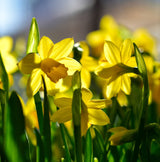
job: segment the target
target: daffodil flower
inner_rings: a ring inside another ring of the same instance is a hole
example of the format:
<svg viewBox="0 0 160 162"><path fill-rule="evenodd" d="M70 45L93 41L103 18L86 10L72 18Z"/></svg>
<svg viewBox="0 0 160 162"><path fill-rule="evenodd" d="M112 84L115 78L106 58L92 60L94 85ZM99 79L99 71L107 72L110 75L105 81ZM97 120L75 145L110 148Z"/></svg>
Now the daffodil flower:
<svg viewBox="0 0 160 162"><path fill-rule="evenodd" d="M55 44L47 37L43 36L40 41L38 47L38 51L39 55L35 53L33 53L29 54L22 59L18 64L18 66L21 72L25 74L31 74L28 80L27 87L27 92L28 96L31 96L35 94L42 86L42 80L41 75L43 75L45 80L48 92L48 94L52 95L55 93L56 89L56 84L60 79L64 78L69 75L73 75L73 74L76 70L80 70L81 66L77 61L67 56L71 53L74 43L74 42L72 38L67 38Z"/></svg>
<svg viewBox="0 0 160 162"><path fill-rule="evenodd" d="M107 60L103 60L99 66L96 70L96 74L101 77L105 79L106 79L107 83L105 87L105 91L107 98L112 98L112 97L117 95L121 89L125 94L129 95L131 91L131 86L130 73L129 67L136 67L136 62L134 57L131 57L131 56L133 49L133 45L130 39L126 39L122 44L120 48L119 48L113 43L109 41L106 41L104 45L104 49L105 59Z"/></svg>
<svg viewBox="0 0 160 162"><path fill-rule="evenodd" d="M93 95L92 94L90 90L85 88L82 88L81 93L82 91L82 98L81 117L81 131L82 137L86 132L88 128L89 128L91 124L96 125L105 125L110 123L109 117L107 116L105 112L100 109L108 107L106 106L110 104L111 104L111 100L101 99L91 99ZM57 122L62 123L69 121L72 119L72 98L64 97L60 98L58 98L54 100L55 105L60 108L59 110L54 113L51 119L53 122Z"/></svg>

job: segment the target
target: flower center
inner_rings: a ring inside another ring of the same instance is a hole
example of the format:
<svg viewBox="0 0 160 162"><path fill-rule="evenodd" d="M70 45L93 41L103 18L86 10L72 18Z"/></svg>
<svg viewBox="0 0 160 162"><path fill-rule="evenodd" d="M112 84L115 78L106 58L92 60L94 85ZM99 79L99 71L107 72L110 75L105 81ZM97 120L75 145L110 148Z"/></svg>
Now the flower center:
<svg viewBox="0 0 160 162"><path fill-rule="evenodd" d="M41 66L41 70L46 73L46 74L50 79L52 82L56 83L59 79L64 78L68 75L67 74L68 68L67 68L62 64L50 58L48 58L43 60L42 59Z"/></svg>

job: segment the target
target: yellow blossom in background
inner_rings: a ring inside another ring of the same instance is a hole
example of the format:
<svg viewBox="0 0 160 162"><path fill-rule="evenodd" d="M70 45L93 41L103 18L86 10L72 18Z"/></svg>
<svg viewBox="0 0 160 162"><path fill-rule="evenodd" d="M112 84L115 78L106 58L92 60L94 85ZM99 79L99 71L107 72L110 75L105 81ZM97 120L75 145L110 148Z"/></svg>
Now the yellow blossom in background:
<svg viewBox="0 0 160 162"><path fill-rule="evenodd" d="M112 98L112 97L117 95L121 89L125 94L129 95L131 91L131 86L130 73L127 73L127 67L122 66L125 65L132 67L136 67L136 64L135 57L131 57L133 50L133 45L130 39L125 39L127 40L124 40L120 48L119 48L113 43L109 41L106 41L104 45L104 49L105 59L107 60L103 60L96 70L96 74L101 77L105 79L106 79L105 91L107 98Z"/></svg>
<svg viewBox="0 0 160 162"><path fill-rule="evenodd" d="M93 96L90 90L85 88L82 88L81 92L82 94L82 98L81 117L81 135L84 136L91 124L96 125L105 125L110 123L110 121L108 117L105 112L100 109L104 108L108 107L106 106L111 104L111 100L101 99L92 99L92 95ZM60 98L56 98L54 101L55 105L60 108L57 112L55 112L51 118L52 121L55 122L63 123L71 120L72 118L72 98L64 97Z"/></svg>
<svg viewBox="0 0 160 162"><path fill-rule="evenodd" d="M53 95L56 91L56 87L55 83L56 83L61 79L73 74L76 70L80 70L81 66L77 61L67 56L71 53L74 44L74 40L71 38L67 38L55 44L47 37L43 36L40 41L38 47L38 54L34 53L29 54L22 59L18 64L18 66L21 72L25 74L31 74L28 80L27 87L27 92L28 96L32 96L38 92L42 86L42 80L41 75L43 75L45 80L48 92L48 94Z"/></svg>
<svg viewBox="0 0 160 162"><path fill-rule="evenodd" d="M142 52L147 52L154 56L155 58L157 55L156 46L156 42L153 36L151 36L151 34L145 29L137 29L133 34L132 40L133 40Z"/></svg>

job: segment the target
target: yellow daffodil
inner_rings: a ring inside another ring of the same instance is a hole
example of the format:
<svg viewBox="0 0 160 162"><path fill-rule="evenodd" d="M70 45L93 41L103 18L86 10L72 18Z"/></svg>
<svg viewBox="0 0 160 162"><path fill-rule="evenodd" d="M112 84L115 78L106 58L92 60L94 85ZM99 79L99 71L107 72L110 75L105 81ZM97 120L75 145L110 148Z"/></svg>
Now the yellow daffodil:
<svg viewBox="0 0 160 162"><path fill-rule="evenodd" d="M27 86L27 94L30 96L36 94L36 93L42 86L42 80L41 75L43 75L45 80L48 92L48 94L53 95L55 92L56 87L55 83L57 83L60 79L64 78L69 75L73 75L73 74L76 70L80 70L81 66L77 61L67 56L71 53L73 46L74 42L72 38L68 38L61 41L55 44L47 37L43 36L40 41L38 47L38 51L39 55L35 53L33 53L29 54L22 59L18 64L18 66L21 72L25 74L31 74L28 81Z"/></svg>
<svg viewBox="0 0 160 162"><path fill-rule="evenodd" d="M135 42L137 46L138 46L141 51L151 53L149 54L155 55L157 54L156 47L156 42L152 35L145 29L139 29L137 30L133 33L133 37L132 38L133 42Z"/></svg>
<svg viewBox="0 0 160 162"><path fill-rule="evenodd" d="M131 57L133 49L133 45L130 39L126 39L122 44L120 48L119 48L113 43L109 41L106 41L104 45L104 49L105 59L107 60L103 60L99 66L96 70L96 74L101 77L107 80L106 84L107 83L105 87L105 91L107 98L110 98L117 95L121 89L125 94L129 95L131 91L131 86L130 73L128 73L128 69L126 66L134 67L136 66L136 62L134 57Z"/></svg>
<svg viewBox="0 0 160 162"><path fill-rule="evenodd" d="M111 104L111 100L101 99L101 100L99 99L95 100L94 98L92 101L92 96L93 96L90 90L85 88L82 88L81 93L82 91L82 98L81 117L81 131L82 137L86 132L88 128L89 128L91 124L96 125L105 125L111 122L105 112L100 109L105 108L106 108L107 105ZM72 98L64 97L60 98L56 98L54 102L56 106L60 108L57 112L54 113L51 119L53 122L57 122L62 123L66 122L72 119Z"/></svg>

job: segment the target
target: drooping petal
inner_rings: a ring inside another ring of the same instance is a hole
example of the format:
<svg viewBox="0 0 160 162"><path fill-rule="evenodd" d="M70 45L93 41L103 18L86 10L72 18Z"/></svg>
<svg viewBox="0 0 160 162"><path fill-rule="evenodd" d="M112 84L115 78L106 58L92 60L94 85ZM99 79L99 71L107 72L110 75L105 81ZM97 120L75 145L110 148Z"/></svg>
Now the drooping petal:
<svg viewBox="0 0 160 162"><path fill-rule="evenodd" d="M57 61L62 58L67 57L71 52L73 48L74 42L75 41L71 38L67 38L65 39L64 39L61 41L55 44L54 47L50 52L51 52L49 57L55 59Z"/></svg>
<svg viewBox="0 0 160 162"><path fill-rule="evenodd" d="M81 74L81 79L82 87L84 87L89 88L91 80L91 75L89 71L87 69L83 68L82 67Z"/></svg>
<svg viewBox="0 0 160 162"><path fill-rule="evenodd" d="M121 85L121 77L120 77L115 80L113 81L115 82L111 82L108 86L107 84L106 91L106 95L108 99L109 97L109 99L113 97L113 96L117 96L115 95L120 91Z"/></svg>
<svg viewBox="0 0 160 162"><path fill-rule="evenodd" d="M114 65L121 62L120 52L117 46L111 42L110 41L106 41L104 45L104 53L107 60L110 64Z"/></svg>
<svg viewBox="0 0 160 162"><path fill-rule="evenodd" d="M72 113L71 109L65 108L61 109L60 109L53 114L51 118L51 121L55 122L62 123L66 122L72 119Z"/></svg>
<svg viewBox="0 0 160 162"><path fill-rule="evenodd" d="M86 108L85 108L81 110L81 134L82 136L86 134L88 127L88 112Z"/></svg>
<svg viewBox="0 0 160 162"><path fill-rule="evenodd" d="M42 85L42 78L41 74L42 76L42 71L39 69L34 69L31 74L28 80L27 87L27 94L28 96L32 96L36 94L41 87Z"/></svg>
<svg viewBox="0 0 160 162"><path fill-rule="evenodd" d="M90 90L86 88L82 88L81 92L82 94L82 99L86 105L91 99L92 97L93 96L91 91Z"/></svg>
<svg viewBox="0 0 160 162"><path fill-rule="evenodd" d="M92 108L96 109L100 109L105 108L113 102L109 99L108 100L106 99L95 99L93 100L92 100L87 103L87 108L89 109L91 108L94 109Z"/></svg>
<svg viewBox="0 0 160 162"><path fill-rule="evenodd" d="M33 69L40 68L40 64L41 60L39 56L37 54L33 53L27 55L18 63L18 67L21 72L25 74L29 74L31 73Z"/></svg>
<svg viewBox="0 0 160 162"><path fill-rule="evenodd" d="M95 108L91 109L88 109L88 119L90 124L99 125L105 125L110 123L110 119L109 118L104 111L103 111L99 109L93 109Z"/></svg>
<svg viewBox="0 0 160 162"><path fill-rule="evenodd" d="M60 108L63 109L71 109L72 105L72 99L70 98L63 97L59 98L56 98L54 101L55 105Z"/></svg>
<svg viewBox="0 0 160 162"><path fill-rule="evenodd" d="M129 76L127 75L129 74L124 74L121 78L122 83L121 84L121 88L124 93L128 95L130 94L131 90L131 80Z"/></svg>
<svg viewBox="0 0 160 162"><path fill-rule="evenodd" d="M58 61L59 62L62 64L66 65L64 66L68 68L68 72L67 70L68 75L73 75L75 71L79 70L78 71L81 69L81 64L75 60L71 58L67 57L64 58Z"/></svg>
<svg viewBox="0 0 160 162"><path fill-rule="evenodd" d="M121 62L125 64L127 61L128 63L128 61L130 58L132 54L133 48L133 44L131 40L129 39L125 39L123 42L122 46L121 47Z"/></svg>
<svg viewBox="0 0 160 162"><path fill-rule="evenodd" d="M42 60L49 57L50 51L54 46L54 44L51 39L45 36L43 36L40 41L38 47L38 51L40 56Z"/></svg>

